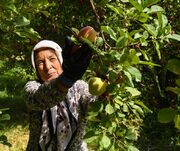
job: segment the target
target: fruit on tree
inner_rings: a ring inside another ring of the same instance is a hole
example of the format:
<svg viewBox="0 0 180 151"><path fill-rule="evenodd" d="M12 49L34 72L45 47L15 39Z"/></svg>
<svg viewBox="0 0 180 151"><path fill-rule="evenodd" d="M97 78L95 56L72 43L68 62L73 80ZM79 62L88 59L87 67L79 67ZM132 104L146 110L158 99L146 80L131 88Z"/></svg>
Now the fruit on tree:
<svg viewBox="0 0 180 151"><path fill-rule="evenodd" d="M91 77L88 82L89 90L89 91L92 95L99 96L103 94L106 90L108 84L106 83L108 82L103 81L101 78L97 77Z"/></svg>
<svg viewBox="0 0 180 151"><path fill-rule="evenodd" d="M80 30L78 34L78 38L81 40L83 38L85 38L94 43L96 42L97 34L97 33L94 29L94 28L90 26L86 26L81 29Z"/></svg>
<svg viewBox="0 0 180 151"><path fill-rule="evenodd" d="M81 29L80 30L77 36L77 37L81 42L82 38L86 38L87 39L93 43L97 42L96 41L97 36L97 32L95 31L93 27L89 26L86 26ZM71 53L72 54L76 52L81 46L82 45L76 45L76 44L72 46L70 54Z"/></svg>

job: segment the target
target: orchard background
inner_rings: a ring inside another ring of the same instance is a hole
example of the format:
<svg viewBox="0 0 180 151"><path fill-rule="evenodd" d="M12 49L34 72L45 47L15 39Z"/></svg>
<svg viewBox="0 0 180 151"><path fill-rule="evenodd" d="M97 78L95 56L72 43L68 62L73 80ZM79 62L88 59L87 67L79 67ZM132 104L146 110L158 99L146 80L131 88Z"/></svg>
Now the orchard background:
<svg viewBox="0 0 180 151"><path fill-rule="evenodd" d="M26 109L22 95L22 90L25 83L34 77L34 73L31 66L30 58L31 50L36 43L41 39L47 39L54 40L62 46L64 45L64 37L69 36L73 37L75 32L83 27L88 25L93 27L99 34L97 41L94 45L85 40L94 50L93 57L89 68L83 78L87 80L91 77L99 77L107 82L108 86L106 91L103 95L99 96L98 101L92 105L87 116L88 124L85 137L84 138L88 144L90 150L99 151L164 151L162 150L173 151L180 150L180 47L180 0L72 0L1 0L0 3L0 75L0 150L21 151L25 150L28 138L28 118Z"/></svg>

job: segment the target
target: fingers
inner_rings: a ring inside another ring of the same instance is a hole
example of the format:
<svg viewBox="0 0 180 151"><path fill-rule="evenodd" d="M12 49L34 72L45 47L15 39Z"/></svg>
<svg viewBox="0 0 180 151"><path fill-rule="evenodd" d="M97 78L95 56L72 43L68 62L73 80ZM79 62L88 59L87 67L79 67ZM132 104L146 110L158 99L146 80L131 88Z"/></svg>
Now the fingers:
<svg viewBox="0 0 180 151"><path fill-rule="evenodd" d="M71 37L66 36L68 37L65 37L65 47L63 49L62 53L63 59L66 58L68 58L70 55L70 50L72 49L73 43L70 38Z"/></svg>

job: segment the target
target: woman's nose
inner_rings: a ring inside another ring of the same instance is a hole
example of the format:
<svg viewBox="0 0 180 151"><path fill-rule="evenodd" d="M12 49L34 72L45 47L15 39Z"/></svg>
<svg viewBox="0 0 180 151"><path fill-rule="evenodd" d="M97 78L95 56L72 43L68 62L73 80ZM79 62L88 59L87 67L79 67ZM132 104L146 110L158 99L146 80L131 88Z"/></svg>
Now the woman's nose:
<svg viewBox="0 0 180 151"><path fill-rule="evenodd" d="M45 62L45 70L47 70L47 71L52 68L51 62L47 60Z"/></svg>

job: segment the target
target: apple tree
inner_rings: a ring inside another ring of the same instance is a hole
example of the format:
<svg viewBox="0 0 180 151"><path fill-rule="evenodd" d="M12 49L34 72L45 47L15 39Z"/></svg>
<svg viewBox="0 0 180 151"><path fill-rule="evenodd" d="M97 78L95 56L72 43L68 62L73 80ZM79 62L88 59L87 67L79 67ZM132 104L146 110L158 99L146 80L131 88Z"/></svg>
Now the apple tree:
<svg viewBox="0 0 180 151"><path fill-rule="evenodd" d="M1 86L0 90L4 91L10 95L20 95L23 84L34 76L30 63L30 56L31 50L35 43L41 39L48 39L53 40L62 45L65 36L70 36L75 39L74 36L81 28L88 25L93 27L99 34L95 44L85 39L81 41L90 45L94 51L90 66L84 77L85 80L94 79L96 86L101 88L104 82L107 83L103 87L103 94L98 94L98 101L94 102L90 108L87 116L88 122L87 132L85 136L85 139L92 150L122 150L135 151L139 149L138 141L146 116L150 114L156 113L158 120L163 123L162 121L170 122L175 121L173 126L178 130L179 126L179 56L180 49L179 44L180 39L179 32L179 16L178 11L180 7L179 0L159 1L161 0L91 0L28 0L0 0L0 30L1 44L0 56ZM173 112L168 119L163 118L171 112Z"/></svg>

